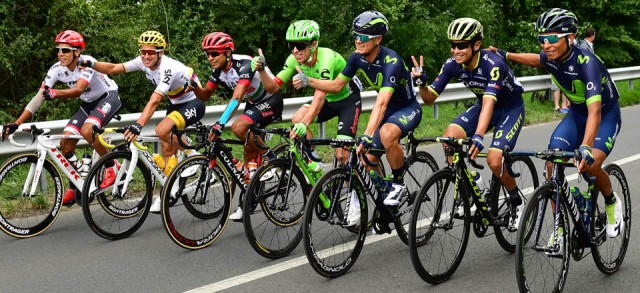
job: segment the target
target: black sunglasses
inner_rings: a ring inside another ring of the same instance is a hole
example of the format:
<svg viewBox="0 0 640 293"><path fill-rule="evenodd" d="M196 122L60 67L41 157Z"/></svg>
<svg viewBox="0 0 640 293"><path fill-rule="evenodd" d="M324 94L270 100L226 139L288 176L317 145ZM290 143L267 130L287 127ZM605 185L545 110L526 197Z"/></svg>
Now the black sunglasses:
<svg viewBox="0 0 640 293"><path fill-rule="evenodd" d="M213 58L215 58L225 53L225 51L216 51L206 52L206 51L204 52L205 56Z"/></svg>
<svg viewBox="0 0 640 293"><path fill-rule="evenodd" d="M471 42L465 42L459 43L451 42L451 49L455 49L462 50L469 48L471 44Z"/></svg>
<svg viewBox="0 0 640 293"><path fill-rule="evenodd" d="M59 47L55 47L54 50L55 53L60 53L67 54L73 51L74 51L78 50L75 48Z"/></svg>
<svg viewBox="0 0 640 293"><path fill-rule="evenodd" d="M304 42L288 42L288 48L289 50L293 50L295 48L299 51L306 49L309 45L308 43Z"/></svg>

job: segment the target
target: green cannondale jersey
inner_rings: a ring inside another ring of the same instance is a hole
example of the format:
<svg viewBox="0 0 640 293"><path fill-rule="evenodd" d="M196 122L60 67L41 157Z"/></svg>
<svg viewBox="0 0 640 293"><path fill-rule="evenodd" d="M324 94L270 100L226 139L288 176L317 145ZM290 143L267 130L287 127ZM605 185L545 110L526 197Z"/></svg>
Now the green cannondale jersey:
<svg viewBox="0 0 640 293"><path fill-rule="evenodd" d="M283 68L276 76L276 82L280 85L285 83L297 73L294 67L298 66L307 76L323 80L334 80L346 65L345 59L338 53L328 48L319 47L318 50L317 61L310 67L306 65L299 64L293 55L290 55L287 59ZM344 86L340 92L336 93L327 93L326 98L327 102L333 102L341 100L350 95L349 86Z"/></svg>

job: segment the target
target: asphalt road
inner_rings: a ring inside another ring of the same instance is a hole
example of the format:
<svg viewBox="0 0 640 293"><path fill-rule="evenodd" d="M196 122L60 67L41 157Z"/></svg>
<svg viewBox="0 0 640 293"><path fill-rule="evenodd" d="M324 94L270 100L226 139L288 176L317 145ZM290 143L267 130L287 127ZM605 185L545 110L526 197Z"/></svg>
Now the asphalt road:
<svg viewBox="0 0 640 293"><path fill-rule="evenodd" d="M453 277L445 283L435 286L423 282L415 272L410 260L408 248L394 235L368 235L366 244L356 263L346 275L332 280L319 276L308 264L301 245L290 256L279 260L267 260L255 253L248 244L241 224L230 222L223 234L212 246L198 251L187 251L174 244L162 229L160 216L151 214L141 229L129 238L113 242L98 237L87 227L79 207L65 210L50 229L38 237L20 240L0 233L0 292L178 292L189 291L210 292L225 289L229 292L399 292L517 292L517 286L514 271L514 256L502 250L492 236L479 239L471 235L464 259ZM580 262L571 261L565 292L640 292L640 245L637 241L640 229L638 224L633 223L628 251L621 269L614 275L606 276L599 272L589 256ZM620 135L609 161L626 160L621 166L627 176L632 193L632 216L640 212L637 194L640 189L640 180L635 179L640 172L640 133L636 127L640 124L640 105L623 109L623 123ZM525 127L519 138L517 149L545 149L550 134L557 122ZM443 157L440 146L434 145L425 148L442 163ZM537 160L536 165L541 171L543 161Z"/></svg>

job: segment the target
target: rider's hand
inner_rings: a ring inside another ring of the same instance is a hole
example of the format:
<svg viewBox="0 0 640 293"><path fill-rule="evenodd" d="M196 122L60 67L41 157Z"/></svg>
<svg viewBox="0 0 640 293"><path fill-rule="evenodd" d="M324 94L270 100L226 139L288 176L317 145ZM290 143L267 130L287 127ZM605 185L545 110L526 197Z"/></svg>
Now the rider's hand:
<svg viewBox="0 0 640 293"><path fill-rule="evenodd" d="M296 137L296 136L301 137L305 136L306 135L306 131L308 126L302 122L300 122L295 124L290 134L290 136L292 139Z"/></svg>
<svg viewBox="0 0 640 293"><path fill-rule="evenodd" d="M361 136L358 148L357 147L357 152L358 154L367 152L372 148L373 144L373 137L365 133Z"/></svg>
<svg viewBox="0 0 640 293"><path fill-rule="evenodd" d="M82 60L78 62L78 66L81 68L86 68L84 67L93 68L94 64L96 63L92 60Z"/></svg>
<svg viewBox="0 0 640 293"><path fill-rule="evenodd" d="M425 87L429 84L427 84L427 79L428 79L427 75L423 70L424 59L423 56L420 56L420 63L417 62L414 56L411 56L414 66L412 69L411 75L415 86L421 87Z"/></svg>
<svg viewBox="0 0 640 293"><path fill-rule="evenodd" d="M3 142L6 138L8 136L12 134L18 129L19 125L15 123L9 123L11 124L7 124L3 125L1 137L1 139Z"/></svg>
<svg viewBox="0 0 640 293"><path fill-rule="evenodd" d="M308 86L308 78L301 69L297 66L296 67L296 71L298 72L297 74L293 76L292 82L295 88L299 90L304 88Z"/></svg>
<svg viewBox="0 0 640 293"><path fill-rule="evenodd" d="M581 172L584 168L586 163L586 166L591 166L595 161L594 157L593 156L591 147L587 145L581 145L577 151L581 154L582 158L578 167L578 171Z"/></svg>
<svg viewBox="0 0 640 293"><path fill-rule="evenodd" d="M193 78L192 77L189 81L186 89L185 92L189 92L194 91L199 88L199 86L198 81L197 81Z"/></svg>
<svg viewBox="0 0 640 293"><path fill-rule="evenodd" d="M140 134L143 126L142 127L139 123L136 123L126 126L124 134L125 139L130 142L135 140Z"/></svg>
<svg viewBox="0 0 640 293"><path fill-rule="evenodd" d="M225 126L219 121L216 121L214 125L211 128L209 135L209 140L212 141L216 140L221 136Z"/></svg>
<svg viewBox="0 0 640 293"><path fill-rule="evenodd" d="M267 65L266 61L261 49L258 49L258 54L259 56L254 57L251 62L251 70L254 71L262 71Z"/></svg>
<svg viewBox="0 0 640 293"><path fill-rule="evenodd" d="M495 53L499 56L505 60L507 60L507 52L504 51L495 47L491 46L490 45L489 50Z"/></svg>
<svg viewBox="0 0 640 293"><path fill-rule="evenodd" d="M475 159L478 153L484 149L483 142L483 136L478 134L474 134L471 139L472 141L472 145L470 149L469 150L469 155L471 159Z"/></svg>
<svg viewBox="0 0 640 293"><path fill-rule="evenodd" d="M48 87L49 86L45 86L45 88L42 94L46 101L51 101L57 97L57 91Z"/></svg>

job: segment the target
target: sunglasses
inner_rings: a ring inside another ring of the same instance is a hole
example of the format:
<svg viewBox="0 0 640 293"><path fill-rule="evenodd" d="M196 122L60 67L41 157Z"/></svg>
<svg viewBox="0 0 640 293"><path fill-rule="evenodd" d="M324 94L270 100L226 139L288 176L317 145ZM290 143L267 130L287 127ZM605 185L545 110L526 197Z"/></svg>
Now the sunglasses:
<svg viewBox="0 0 640 293"><path fill-rule="evenodd" d="M153 55L162 51L164 50L162 49L139 49L139 52L141 56L149 55Z"/></svg>
<svg viewBox="0 0 640 293"><path fill-rule="evenodd" d="M471 42L460 42L462 43L451 42L451 49L465 50L471 46Z"/></svg>
<svg viewBox="0 0 640 293"><path fill-rule="evenodd" d="M556 44L560 39L561 38L571 34L572 33L566 33L562 34L558 34L542 35L538 35L538 40L540 44L544 44L547 43L552 44Z"/></svg>
<svg viewBox="0 0 640 293"><path fill-rule="evenodd" d="M360 34L358 34L354 32L352 35L354 40L355 41L359 39L361 43L362 42L367 42L372 39L378 37L377 35L375 36Z"/></svg>
<svg viewBox="0 0 640 293"><path fill-rule="evenodd" d="M222 55L226 52L224 51L215 51L207 52L205 51L204 53L206 57L216 58L217 57L220 55Z"/></svg>
<svg viewBox="0 0 640 293"><path fill-rule="evenodd" d="M78 49L76 48L60 47L56 47L55 49L54 47L54 52L59 53L67 54L73 51L75 51Z"/></svg>
<svg viewBox="0 0 640 293"><path fill-rule="evenodd" d="M309 45L308 43L304 42L288 42L288 44L287 45L289 50L293 50L295 48L299 51L306 49Z"/></svg>

